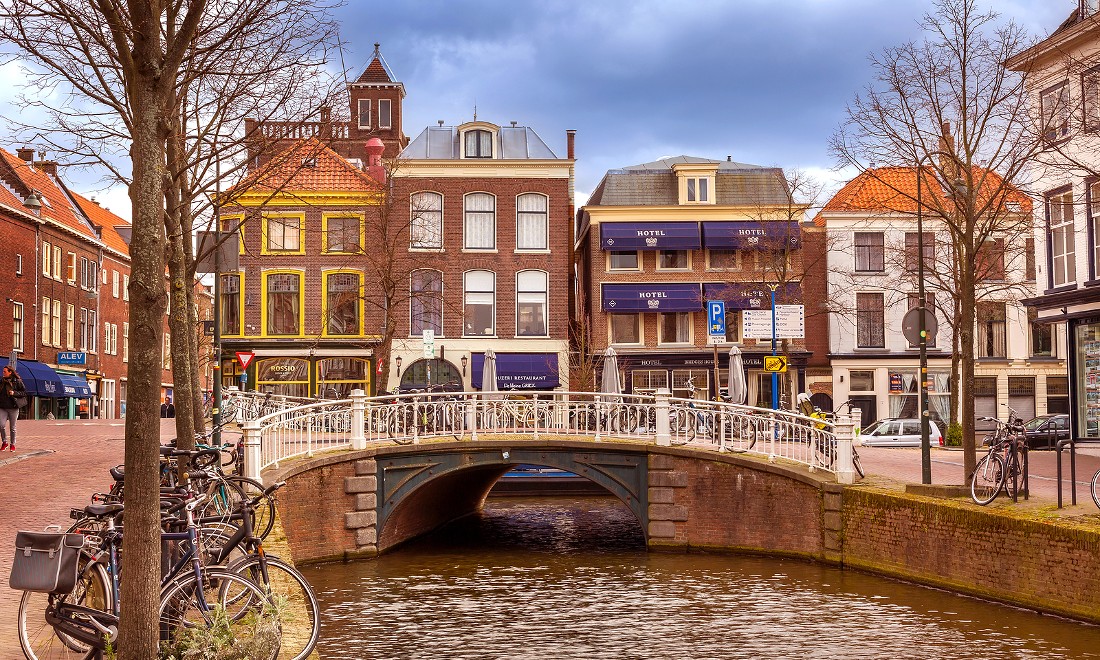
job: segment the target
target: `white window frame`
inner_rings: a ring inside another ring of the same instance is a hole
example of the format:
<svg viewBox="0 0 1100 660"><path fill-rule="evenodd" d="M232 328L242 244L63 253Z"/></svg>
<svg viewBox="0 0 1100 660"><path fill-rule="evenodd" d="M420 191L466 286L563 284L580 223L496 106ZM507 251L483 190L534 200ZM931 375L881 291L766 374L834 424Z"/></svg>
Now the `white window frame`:
<svg viewBox="0 0 1100 660"><path fill-rule="evenodd" d="M120 297L120 273L116 270L112 270L112 289L113 297L117 299Z"/></svg>
<svg viewBox="0 0 1100 660"><path fill-rule="evenodd" d="M62 301L56 299L52 301L52 316L51 339L51 345L55 347L62 347L62 342L61 323Z"/></svg>
<svg viewBox="0 0 1100 660"><path fill-rule="evenodd" d="M699 177L685 177L684 182L684 194L683 199L685 204L714 204L714 177L706 176Z"/></svg>
<svg viewBox="0 0 1100 660"><path fill-rule="evenodd" d="M474 337L493 337L497 336L496 315L496 272L481 269L466 271L463 275L463 325L462 330L463 336ZM492 325L489 333L467 333L466 307L471 304L471 295L475 298L474 302L482 305L486 303L479 299L485 298L487 293L491 306L491 317ZM486 274L490 279L491 290L479 289L470 291L470 278Z"/></svg>
<svg viewBox="0 0 1100 660"><path fill-rule="evenodd" d="M607 337L609 345L624 346L639 346L644 345L644 322L641 314L637 313L617 313L607 315ZM613 322L615 318L628 317L633 317L637 333L637 342L624 342L616 341L613 329Z"/></svg>
<svg viewBox="0 0 1100 660"><path fill-rule="evenodd" d="M1049 266L1050 270L1049 280L1051 289L1076 284L1076 266L1074 212L1072 188L1064 191L1049 195L1047 201Z"/></svg>
<svg viewBox="0 0 1100 660"><path fill-rule="evenodd" d="M23 303L13 302L13 351L22 353L24 349L25 317Z"/></svg>
<svg viewBox="0 0 1100 660"><path fill-rule="evenodd" d="M53 259L52 278L58 281L62 281L62 248L58 245L53 245Z"/></svg>
<svg viewBox="0 0 1100 660"><path fill-rule="evenodd" d="M624 250L610 250L606 252L606 272L642 272L643 268L643 261L638 251ZM615 253L629 253L633 251L636 261L636 266L633 268L614 268L612 265L612 255Z"/></svg>
<svg viewBox="0 0 1100 660"><path fill-rule="evenodd" d="M130 278L128 274L123 274L123 281L122 296L124 301L129 301L129 284Z"/></svg>
<svg viewBox="0 0 1100 660"><path fill-rule="evenodd" d="M657 341L658 345L691 345L694 341L694 321L693 312L662 312L657 315ZM668 341L664 336L663 322L664 318L670 316L676 316L679 324L679 319L686 319L687 338L682 340Z"/></svg>
<svg viewBox="0 0 1100 660"><path fill-rule="evenodd" d="M549 252L549 197L541 193L528 192L517 195L516 202L516 251L528 251ZM530 204L536 200L541 201L541 208L523 208L527 206L539 206ZM523 230L527 224L533 228L528 232ZM523 241L526 235L527 241Z"/></svg>
<svg viewBox="0 0 1100 660"><path fill-rule="evenodd" d="M443 336L445 310L444 301L444 280L442 271L435 269L416 269L411 272L409 277L410 295L410 305L409 309L410 317L410 336L421 336L424 324L414 322L415 317L414 306L423 304L420 297L413 287L413 281L419 273L433 272L437 277L439 284L438 297L435 302L438 306L438 326L437 337ZM416 333L419 326L420 332Z"/></svg>
<svg viewBox="0 0 1100 660"><path fill-rule="evenodd" d="M51 299L47 297L42 297L40 313L42 329L41 336L41 342L43 346L49 346L51 335L51 312L52 308Z"/></svg>
<svg viewBox="0 0 1100 660"><path fill-rule="evenodd" d="M471 251L497 251L497 197L487 192L472 192L465 195L463 199L463 249ZM471 245L471 222L491 222L491 245L482 244ZM492 210L470 210L470 203L471 199L488 199L492 201ZM485 218L480 216L490 216Z"/></svg>
<svg viewBox="0 0 1100 660"><path fill-rule="evenodd" d="M89 337L88 352L96 353L98 348L98 334L97 315L95 310L89 309L88 312L88 329Z"/></svg>
<svg viewBox="0 0 1100 660"><path fill-rule="evenodd" d="M667 272L682 272L692 270L692 250L658 250L655 255L655 270ZM684 253L685 257L685 265L682 267L663 267L661 264L661 256L666 253Z"/></svg>
<svg viewBox="0 0 1100 660"><path fill-rule="evenodd" d="M392 128L392 101L389 99L378 99L378 109L377 113L378 117L378 129L388 129Z"/></svg>
<svg viewBox="0 0 1100 660"><path fill-rule="evenodd" d="M358 99L357 106L357 124L359 129L369 129L371 126L371 99ZM365 105L366 111L364 114L364 106Z"/></svg>
<svg viewBox="0 0 1100 660"><path fill-rule="evenodd" d="M65 344L67 350L74 350L75 344L75 306L72 304L67 304L66 309L66 335Z"/></svg>
<svg viewBox="0 0 1100 660"><path fill-rule="evenodd" d="M65 269L66 270L65 277L68 284L72 285L76 285L77 279L77 254L74 252L67 252L67 259L68 263Z"/></svg>
<svg viewBox="0 0 1100 660"><path fill-rule="evenodd" d="M549 283L550 279L547 271L531 269L516 272L516 288L515 325L517 337L549 337ZM542 333L527 333L521 332L520 323L520 303L535 304L541 304L542 312L542 318L544 325ZM523 287L533 285L534 276L541 278L541 289ZM541 295L541 301L536 299ZM524 283L525 278L528 282Z"/></svg>
<svg viewBox="0 0 1100 660"><path fill-rule="evenodd" d="M419 249L438 250L443 248L443 216L444 198L442 194L434 191L418 191L410 194L410 249ZM434 202L438 202L437 209Z"/></svg>
<svg viewBox="0 0 1100 660"><path fill-rule="evenodd" d="M51 275L52 251L51 242L44 240L42 242L42 254L43 258L42 263L42 275L47 277Z"/></svg>
<svg viewBox="0 0 1100 660"><path fill-rule="evenodd" d="M16 262L15 275L23 275L23 254L16 254Z"/></svg>
<svg viewBox="0 0 1100 660"><path fill-rule="evenodd" d="M125 363L128 363L129 351L128 352L129 329L129 323L124 321L123 326L123 357L122 361Z"/></svg>

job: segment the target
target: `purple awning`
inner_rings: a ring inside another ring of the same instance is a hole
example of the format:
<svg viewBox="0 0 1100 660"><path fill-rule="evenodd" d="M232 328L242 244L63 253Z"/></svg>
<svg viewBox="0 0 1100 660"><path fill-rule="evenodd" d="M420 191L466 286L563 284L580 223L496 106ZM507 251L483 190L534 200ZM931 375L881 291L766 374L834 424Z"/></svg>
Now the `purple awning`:
<svg viewBox="0 0 1100 660"><path fill-rule="evenodd" d="M700 231L698 222L632 222L628 223L600 223L601 240L600 245L602 250L613 251L658 250L696 250L701 249Z"/></svg>
<svg viewBox="0 0 1100 660"><path fill-rule="evenodd" d="M772 222L742 221L722 221L718 222L704 222L702 230L704 244L707 248L720 249L739 249L780 250L788 248L797 248L800 244L800 229L797 222L776 221Z"/></svg>
<svg viewBox="0 0 1100 660"><path fill-rule="evenodd" d="M602 284L602 309L606 312L686 312L701 311L703 306L699 283L647 283L643 284Z"/></svg>
<svg viewBox="0 0 1100 660"><path fill-rule="evenodd" d="M496 353L497 385L499 390L536 389L541 390L549 390L560 386L558 363L558 353ZM472 387L480 390L484 365L484 353L471 353L472 371Z"/></svg>
<svg viewBox="0 0 1100 660"><path fill-rule="evenodd" d="M771 295L770 288L765 283L703 283L703 295L706 300L718 300L725 301L727 309L770 309L771 303ZM787 283L778 287L776 294L776 304L799 304L803 302L800 283Z"/></svg>

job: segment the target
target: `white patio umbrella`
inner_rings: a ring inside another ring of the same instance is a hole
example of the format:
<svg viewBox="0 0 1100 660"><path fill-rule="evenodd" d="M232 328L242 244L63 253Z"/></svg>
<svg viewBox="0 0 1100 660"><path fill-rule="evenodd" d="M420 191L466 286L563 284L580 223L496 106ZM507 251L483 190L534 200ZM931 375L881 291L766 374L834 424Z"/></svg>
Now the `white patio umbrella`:
<svg viewBox="0 0 1100 660"><path fill-rule="evenodd" d="M622 391L619 375L619 370L617 360L617 355L613 347L608 347L604 354L603 368L600 391L604 394L616 395L620 395ZM621 397L614 396L609 397L605 396L602 400L610 402L621 402Z"/></svg>
<svg viewBox="0 0 1100 660"><path fill-rule="evenodd" d="M747 386L743 363L742 353L739 347L735 346L731 346L729 353L728 380L728 396L731 403L738 404L744 404L746 399L747 391Z"/></svg>
<svg viewBox="0 0 1100 660"><path fill-rule="evenodd" d="M484 359L481 388L482 393L485 394L499 391L497 383L497 373L495 352L491 349L486 349L484 355Z"/></svg>

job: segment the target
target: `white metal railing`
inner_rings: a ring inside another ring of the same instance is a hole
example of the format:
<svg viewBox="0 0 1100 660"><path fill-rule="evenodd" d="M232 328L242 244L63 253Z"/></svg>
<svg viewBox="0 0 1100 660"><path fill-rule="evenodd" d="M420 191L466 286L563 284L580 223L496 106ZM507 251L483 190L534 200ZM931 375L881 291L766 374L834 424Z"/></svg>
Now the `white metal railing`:
<svg viewBox="0 0 1100 660"><path fill-rule="evenodd" d="M834 422L793 413L720 402L675 398L659 391L656 395L607 395L577 392L420 393L367 397L356 389L350 399L290 405L256 416L244 415L246 473L254 475L289 458L335 448L364 448L368 442L415 444L432 439L476 440L486 436L521 435L535 440L548 436L572 436L600 441L612 439L644 440L667 446L685 445L785 459L837 474L839 482L852 482L852 422L847 416ZM238 392L239 405L248 407Z"/></svg>
<svg viewBox="0 0 1100 660"><path fill-rule="evenodd" d="M221 410L223 419L231 417L239 424L284 410L298 408L318 401L317 399L276 395L252 391L241 391L234 388L223 390L223 404Z"/></svg>

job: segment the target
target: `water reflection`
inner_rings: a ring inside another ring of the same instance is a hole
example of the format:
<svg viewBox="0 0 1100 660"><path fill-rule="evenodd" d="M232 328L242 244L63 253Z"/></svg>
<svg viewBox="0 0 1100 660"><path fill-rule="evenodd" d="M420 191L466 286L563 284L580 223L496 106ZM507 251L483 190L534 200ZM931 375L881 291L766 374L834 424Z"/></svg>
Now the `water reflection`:
<svg viewBox="0 0 1100 660"><path fill-rule="evenodd" d="M647 554L637 521L623 505L608 498L492 499L482 515L458 522L442 532L373 561L306 568L321 601L323 625L320 653L325 658L507 658L525 656L552 658L971 658L1100 658L1100 628L1085 625L856 573L790 560L695 554Z"/></svg>

